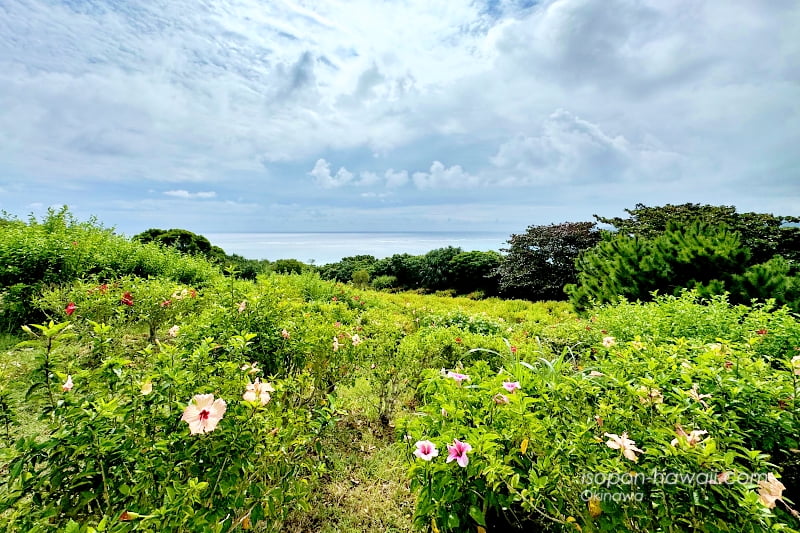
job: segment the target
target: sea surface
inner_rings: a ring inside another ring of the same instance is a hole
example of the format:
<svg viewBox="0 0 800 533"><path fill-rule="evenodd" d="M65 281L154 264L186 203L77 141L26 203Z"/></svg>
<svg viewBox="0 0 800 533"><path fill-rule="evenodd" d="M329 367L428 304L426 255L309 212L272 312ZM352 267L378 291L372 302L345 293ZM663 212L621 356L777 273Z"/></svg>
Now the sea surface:
<svg viewBox="0 0 800 533"><path fill-rule="evenodd" d="M390 233L377 232L349 233L329 232L331 233L203 233L214 245L219 246L227 253L234 253L250 259L265 259L272 260L293 258L308 263L320 265L340 261L343 257L366 254L381 258L401 253L408 253L412 255L422 255L434 249L450 246L459 247L466 251L497 251L507 246L506 241L510 238L510 234L489 232L424 232Z"/></svg>

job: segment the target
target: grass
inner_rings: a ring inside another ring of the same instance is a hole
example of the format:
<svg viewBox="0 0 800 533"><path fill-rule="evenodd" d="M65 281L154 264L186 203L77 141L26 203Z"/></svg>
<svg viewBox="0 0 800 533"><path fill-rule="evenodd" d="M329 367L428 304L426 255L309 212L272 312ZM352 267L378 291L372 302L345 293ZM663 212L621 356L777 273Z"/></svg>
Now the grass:
<svg viewBox="0 0 800 533"><path fill-rule="evenodd" d="M314 531L329 533L407 532L413 529L414 496L410 492L405 472L409 465L406 444L396 442L394 427L381 423L374 407L376 396L368 380L361 378L351 387L338 388L336 407L341 414L336 430L325 444L329 471L313 500L310 511L296 515L284 529L291 533Z"/></svg>
<svg viewBox="0 0 800 533"><path fill-rule="evenodd" d="M14 424L10 426L9 444L20 437L25 436L43 435L47 429L47 423L39 418L41 408L34 402L28 402L24 401L29 384L28 377L37 364L37 358L40 353L39 349L30 347L20 348L15 347L22 339L12 334L0 334L0 393L7 393L9 402L14 407ZM3 427L2 439L6 441L5 427Z"/></svg>

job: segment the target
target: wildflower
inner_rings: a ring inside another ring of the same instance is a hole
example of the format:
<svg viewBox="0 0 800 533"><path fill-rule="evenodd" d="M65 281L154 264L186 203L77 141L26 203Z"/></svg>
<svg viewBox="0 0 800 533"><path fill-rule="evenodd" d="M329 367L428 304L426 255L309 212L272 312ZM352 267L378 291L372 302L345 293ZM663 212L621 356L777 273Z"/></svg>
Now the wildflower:
<svg viewBox="0 0 800 533"><path fill-rule="evenodd" d="M124 522L139 518L141 515L138 513L132 512L125 510L120 515L118 520Z"/></svg>
<svg viewBox="0 0 800 533"><path fill-rule="evenodd" d="M257 368L257 364L258 363L254 362L250 364L245 364L241 367L240 368L241 370L246 371L250 374L254 374L262 371L260 370L262 369Z"/></svg>
<svg viewBox="0 0 800 533"><path fill-rule="evenodd" d="M446 377L454 379L459 385L463 381L469 381L470 379L471 378L467 375L450 371L448 371L446 375Z"/></svg>
<svg viewBox="0 0 800 533"><path fill-rule="evenodd" d="M363 342L364 341L360 338L358 334L353 334L351 338L353 346L357 346Z"/></svg>
<svg viewBox="0 0 800 533"><path fill-rule="evenodd" d="M338 300L338 299L335 295L333 298L332 296L332 301L335 302L339 301Z"/></svg>
<svg viewBox="0 0 800 533"><path fill-rule="evenodd" d="M756 334L761 335L766 335L767 333L767 329L763 328L756 330Z"/></svg>
<svg viewBox="0 0 800 533"><path fill-rule="evenodd" d="M616 343L615 338L612 336L604 336L602 340L602 344L603 346L608 348L614 346Z"/></svg>
<svg viewBox="0 0 800 533"><path fill-rule="evenodd" d="M634 462L638 462L638 458L635 453L636 452L643 453L643 451L635 446L635 441L628 439L626 431L620 436L615 434L605 433L603 435L610 438L606 443L609 448L621 450L624 457Z"/></svg>
<svg viewBox="0 0 800 533"><path fill-rule="evenodd" d="M334 327L336 328L340 328L342 325L343 324L339 321L338 321L334 323Z"/></svg>
<svg viewBox="0 0 800 533"><path fill-rule="evenodd" d="M455 343L461 344L462 343L462 339L460 337L456 337L455 339Z"/></svg>
<svg viewBox="0 0 800 533"><path fill-rule="evenodd" d="M268 383L261 383L260 378L256 378L254 383L251 383L246 386L246 391L243 395L244 401L253 402L259 401L261 405L266 405L271 399L269 392L274 392L274 388Z"/></svg>
<svg viewBox="0 0 800 533"><path fill-rule="evenodd" d="M282 338L287 339L291 338L290 337L290 333L285 329L282 329L281 334Z"/></svg>
<svg viewBox="0 0 800 533"><path fill-rule="evenodd" d="M759 500L762 504L771 509L775 507L775 501L782 498L782 493L785 487L771 472L767 476L767 480L758 481L759 491Z"/></svg>
<svg viewBox="0 0 800 533"><path fill-rule="evenodd" d="M441 416L446 417L448 416L448 412L443 408L441 408L440 412Z"/></svg>
<svg viewBox="0 0 800 533"><path fill-rule="evenodd" d="M706 348L714 352L721 352L724 346L720 343L710 343L706 345Z"/></svg>
<svg viewBox="0 0 800 533"><path fill-rule="evenodd" d="M514 393L514 391L521 388L520 383L517 381L513 382L503 382L502 386L505 389L510 393Z"/></svg>
<svg viewBox="0 0 800 533"><path fill-rule="evenodd" d="M220 398L215 400L213 394L196 394L184 411L181 420L187 422L191 434L205 433L213 431L216 427L218 423L223 417L227 407L225 401Z"/></svg>
<svg viewBox="0 0 800 533"><path fill-rule="evenodd" d="M171 298L175 300L180 300L188 296L188 290L185 288L181 290L176 290L172 293Z"/></svg>
<svg viewBox="0 0 800 533"><path fill-rule="evenodd" d="M435 444L427 440L422 441L418 441L415 443L416 449L413 453L417 457L426 461L431 461L434 457L438 456L439 452L436 447Z"/></svg>
<svg viewBox="0 0 800 533"><path fill-rule="evenodd" d="M699 394L698 386L696 383L694 383L691 390L687 391L688 396L698 402L707 408L708 406L704 399L705 398L709 398L713 397L709 394Z"/></svg>
<svg viewBox="0 0 800 533"><path fill-rule="evenodd" d="M641 403L646 404L659 404L663 403L663 396L660 390L656 388L652 388L644 385L642 385L639 389L640 398L639 399Z"/></svg>
<svg viewBox="0 0 800 533"><path fill-rule="evenodd" d="M239 303L237 308L239 313L242 313L246 308L246 300L244 300Z"/></svg>
<svg viewBox="0 0 800 533"><path fill-rule="evenodd" d="M125 292L119 301L123 304L129 306L133 306L134 302L133 301L133 297L131 293L132 292Z"/></svg>
<svg viewBox="0 0 800 533"><path fill-rule="evenodd" d="M108 289L108 285L104 283L105 284L100 284L97 288L101 294L105 294L106 293Z"/></svg>
<svg viewBox="0 0 800 533"><path fill-rule="evenodd" d="M599 427L603 427L604 421L604 420L601 416L597 415L595 415L594 419L598 426Z"/></svg>
<svg viewBox="0 0 800 533"><path fill-rule="evenodd" d="M66 381L62 385L62 390L63 392L67 392L71 391L74 385L71 375L68 375Z"/></svg>
<svg viewBox="0 0 800 533"><path fill-rule="evenodd" d="M596 370L592 370L588 375L590 377L601 377L606 375Z"/></svg>
<svg viewBox="0 0 800 533"><path fill-rule="evenodd" d="M791 366L794 374L800 376L800 355L796 355L798 356L794 356L791 360Z"/></svg>
<svg viewBox="0 0 800 533"><path fill-rule="evenodd" d="M160 301L160 306L163 308L169 307L171 305L172 301L168 299L161 302Z"/></svg>
<svg viewBox="0 0 800 533"><path fill-rule="evenodd" d="M333 351L338 351L340 345L338 341L338 337L334 335L333 340Z"/></svg>
<svg viewBox="0 0 800 533"><path fill-rule="evenodd" d="M493 398L493 400L496 404L501 405L509 404L510 402L509 398L501 393L497 393Z"/></svg>
<svg viewBox="0 0 800 533"><path fill-rule="evenodd" d="M65 313L69 316L71 316L74 312L77 307L75 303L74 302L70 302L65 308Z"/></svg>
<svg viewBox="0 0 800 533"><path fill-rule="evenodd" d="M190 298L194 299L195 298L196 298L198 294L196 290L192 289L190 289L189 292Z"/></svg>
<svg viewBox="0 0 800 533"><path fill-rule="evenodd" d="M725 361L724 366L724 368L728 370L732 368L733 367L733 363L730 361Z"/></svg>
<svg viewBox="0 0 800 533"><path fill-rule="evenodd" d="M457 464L462 467L466 467L469 461L467 454L473 449L468 443L459 441L460 440L454 438L453 445L447 445L448 449L448 456L445 462L449 463L456 459Z"/></svg>
<svg viewBox="0 0 800 533"><path fill-rule="evenodd" d="M180 328L178 325L173 325L168 331L169 336L174 338L178 335Z"/></svg>
<svg viewBox="0 0 800 533"><path fill-rule="evenodd" d="M699 443L702 439L702 435L706 435L708 431L702 430L693 430L687 434L680 424L676 424L676 433L678 437L672 440L671 443L672 446L677 446L680 438L685 439L687 444L692 447Z"/></svg>
<svg viewBox="0 0 800 533"><path fill-rule="evenodd" d="M516 354L518 350L519 349L515 346L513 345L509 347L512 354Z"/></svg>
<svg viewBox="0 0 800 533"><path fill-rule="evenodd" d="M142 395L149 395L151 392L152 394L153 386L152 382L148 380L142 384L140 391Z"/></svg>

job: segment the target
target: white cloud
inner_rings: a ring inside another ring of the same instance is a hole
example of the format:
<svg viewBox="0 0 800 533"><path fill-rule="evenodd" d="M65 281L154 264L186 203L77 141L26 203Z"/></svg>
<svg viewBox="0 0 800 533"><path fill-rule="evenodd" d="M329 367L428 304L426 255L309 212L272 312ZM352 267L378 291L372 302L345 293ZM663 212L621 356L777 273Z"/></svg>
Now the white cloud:
<svg viewBox="0 0 800 533"><path fill-rule="evenodd" d="M345 167L340 167L334 176L331 174L330 165L325 159L318 159L313 169L307 174L314 177L315 183L324 188L337 188L351 183L355 174L349 172Z"/></svg>
<svg viewBox="0 0 800 533"><path fill-rule="evenodd" d="M481 184L481 180L478 177L471 175L464 171L460 165L455 165L447 167L439 161L434 161L431 166L428 172L415 172L412 177L415 186L420 189L443 188L468 188L475 187Z"/></svg>
<svg viewBox="0 0 800 533"><path fill-rule="evenodd" d="M363 186L369 186L377 184L381 180L376 173L368 171L363 171L359 173L359 179L356 185Z"/></svg>
<svg viewBox="0 0 800 533"><path fill-rule="evenodd" d="M186 190L170 190L162 192L164 195L178 198L189 199L208 199L216 197L217 193L213 191L204 191L193 193Z"/></svg>
<svg viewBox="0 0 800 533"><path fill-rule="evenodd" d="M595 124L560 109L553 112L542 125L538 135L530 136L521 135L502 144L491 160L492 164L505 174L500 180L507 185L558 183L587 183L658 177L673 179L679 179L681 156L651 146L635 145L622 136L608 134Z"/></svg>
<svg viewBox="0 0 800 533"><path fill-rule="evenodd" d="M392 169L389 169L385 172L384 177L386 181L386 186L389 188L398 188L403 186L407 184L409 180L408 172L404 170L396 172Z"/></svg>
<svg viewBox="0 0 800 533"><path fill-rule="evenodd" d="M479 0L378 2L363 0L348 2L243 0L91 3L60 0L4 0L0 28L0 186L10 192L0 202L15 208L41 199L45 206L70 194L81 200L100 183L113 185L107 195L143 197L147 189L184 191L215 190L224 197L263 195L291 203L320 193L311 189L391 189L398 204L413 204L421 190L441 189L453 205L466 200L472 186L502 185L517 197L546 182L554 194L572 194L558 187L621 180L628 207L639 200L634 184L653 194L674 192L674 179L689 175L729 194L727 202L796 201L800 155L793 149L800 132L797 67L800 62L800 3L784 0L767 2L618 0ZM768 175L754 198L750 182ZM332 170L326 160L345 162L347 167ZM312 179L291 179L311 167ZM345 194L328 194L325 201L340 202Z"/></svg>

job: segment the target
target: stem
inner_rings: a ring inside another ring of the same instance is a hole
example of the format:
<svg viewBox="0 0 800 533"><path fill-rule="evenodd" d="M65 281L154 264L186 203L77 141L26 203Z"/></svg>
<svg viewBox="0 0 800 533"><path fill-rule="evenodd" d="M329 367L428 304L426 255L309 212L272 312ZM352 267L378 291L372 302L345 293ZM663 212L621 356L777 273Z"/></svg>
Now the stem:
<svg viewBox="0 0 800 533"><path fill-rule="evenodd" d="M230 457L226 455L221 466L219 467L219 471L213 487L209 495L209 499L207 505L209 508L212 505L215 492L224 470L225 465L229 458Z"/></svg>
<svg viewBox="0 0 800 533"><path fill-rule="evenodd" d="M793 370L792 376L793 386L793 412L796 423L800 423L800 411L798 408L798 380L796 375Z"/></svg>
<svg viewBox="0 0 800 533"><path fill-rule="evenodd" d="M43 365L45 376L45 381L51 408L55 411L56 407L56 403L52 392L50 378L51 369L51 365L50 356L52 348L52 338L48 337L47 341L47 345Z"/></svg>

